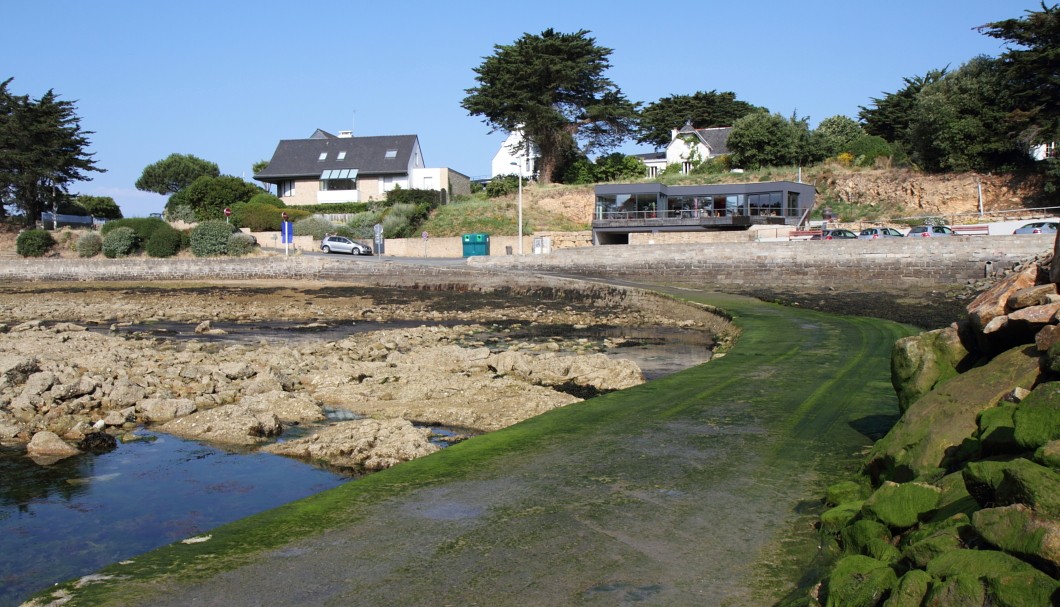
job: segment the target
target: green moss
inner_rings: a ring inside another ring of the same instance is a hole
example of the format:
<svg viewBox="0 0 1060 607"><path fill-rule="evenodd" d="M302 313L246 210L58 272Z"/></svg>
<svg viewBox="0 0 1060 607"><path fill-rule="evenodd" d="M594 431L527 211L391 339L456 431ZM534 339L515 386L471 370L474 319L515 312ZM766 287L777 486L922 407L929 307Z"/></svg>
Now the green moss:
<svg viewBox="0 0 1060 607"><path fill-rule="evenodd" d="M1020 403L1013 416L1015 442L1024 449L1035 450L1053 440L1060 439L1060 382L1049 382L1041 384L1034 389L1029 396Z"/></svg>
<svg viewBox="0 0 1060 607"><path fill-rule="evenodd" d="M869 557L860 555L852 555L840 559L832 570L824 586L827 597L825 601L825 607L875 607L897 584L897 576L892 568L885 563Z"/></svg>
<svg viewBox="0 0 1060 607"><path fill-rule="evenodd" d="M924 571L918 569L914 569L909 571L899 579L896 587L887 600L883 603L883 607L921 607L931 582L931 576Z"/></svg>
<svg viewBox="0 0 1060 607"><path fill-rule="evenodd" d="M1040 520L1031 509L1021 504L1011 506L983 509L975 513L972 518L972 524L979 535L989 543L1007 553L1026 558L1030 557L1056 561L1060 555L1055 548L1043 546L1046 535L1047 527L1052 527L1056 535L1057 521ZM1049 550L1054 554L1044 554Z"/></svg>
<svg viewBox="0 0 1060 607"><path fill-rule="evenodd" d="M832 506L836 506L846 502L864 500L868 493L864 484L852 481L844 481L829 486L826 493L825 504Z"/></svg>
<svg viewBox="0 0 1060 607"><path fill-rule="evenodd" d="M987 456L996 454L1011 453L1017 453L1022 450L1017 443L1015 437L1015 426L1013 420L1013 415L1018 407L1014 404L1005 404L1000 406L987 409L980 414L978 425L979 429L978 439L982 454Z"/></svg>
<svg viewBox="0 0 1060 607"><path fill-rule="evenodd" d="M965 484L963 476L959 472L947 475L935 483L942 491L935 513L930 520L934 522L945 521L959 514L963 514L969 517L974 511L978 510L980 506L970 495Z"/></svg>
<svg viewBox="0 0 1060 607"><path fill-rule="evenodd" d="M1034 456L1034 460L1041 465L1056 469L1060 469L1060 440L1053 440L1036 450Z"/></svg>
<svg viewBox="0 0 1060 607"><path fill-rule="evenodd" d="M927 518L935 509L939 501L941 491L935 486L919 483L886 483L875 491L865 502L861 511L866 517L877 520L894 529L905 529L916 525L919 521Z"/></svg>
<svg viewBox="0 0 1060 607"><path fill-rule="evenodd" d="M899 410L904 413L910 404L929 392L938 384L957 375L957 367L969 353L962 344L957 331L951 328L946 328L927 332L897 340L892 351L891 368L892 383L899 398Z"/></svg>
<svg viewBox="0 0 1060 607"><path fill-rule="evenodd" d="M925 604L933 606L946 607L979 607L986 604L986 591L981 580L971 575L956 575L943 580L932 583L925 599Z"/></svg>
<svg viewBox="0 0 1060 607"><path fill-rule="evenodd" d="M981 506L1001 506L1022 503L1032 507L1041 514L1055 517L1060 515L1060 473L1026 459L1020 458L1008 462L988 461L970 463L963 472L967 489Z"/></svg>
<svg viewBox="0 0 1060 607"><path fill-rule="evenodd" d="M854 502L847 502L826 511L820 515L821 531L824 533L837 533L846 526L860 514L864 501L856 501Z"/></svg>
<svg viewBox="0 0 1060 607"><path fill-rule="evenodd" d="M844 550L849 554L867 554L865 549L872 540L882 540L888 543L891 539L891 534L887 527L876 521L862 519L854 522L841 529L840 533Z"/></svg>
<svg viewBox="0 0 1060 607"><path fill-rule="evenodd" d="M1049 605L1057 589L1057 581L1016 557L997 551L963 549L945 553L929 563L926 571L934 577L943 580L960 576L971 576L985 583L990 596L1002 605L1031 607Z"/></svg>

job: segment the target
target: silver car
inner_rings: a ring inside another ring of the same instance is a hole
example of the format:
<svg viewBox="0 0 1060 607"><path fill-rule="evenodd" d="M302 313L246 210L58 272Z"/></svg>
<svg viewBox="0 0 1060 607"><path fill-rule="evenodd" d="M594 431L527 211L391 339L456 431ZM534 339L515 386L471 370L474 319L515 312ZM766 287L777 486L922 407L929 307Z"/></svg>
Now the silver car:
<svg viewBox="0 0 1060 607"><path fill-rule="evenodd" d="M904 235L896 229L887 227L875 227L861 230L858 235L858 239L900 238L904 237Z"/></svg>
<svg viewBox="0 0 1060 607"><path fill-rule="evenodd" d="M320 249L325 253L329 253L333 252L340 253L346 253L358 255L372 255L371 247L342 236L330 235L323 238L321 242Z"/></svg>
<svg viewBox="0 0 1060 607"><path fill-rule="evenodd" d="M907 233L906 237L937 237L954 236L955 232L948 226L915 226Z"/></svg>
<svg viewBox="0 0 1060 607"><path fill-rule="evenodd" d="M1052 221L1046 221L1044 222L1034 222L1026 224L1015 230L1012 234L1054 234L1057 232L1058 222Z"/></svg>

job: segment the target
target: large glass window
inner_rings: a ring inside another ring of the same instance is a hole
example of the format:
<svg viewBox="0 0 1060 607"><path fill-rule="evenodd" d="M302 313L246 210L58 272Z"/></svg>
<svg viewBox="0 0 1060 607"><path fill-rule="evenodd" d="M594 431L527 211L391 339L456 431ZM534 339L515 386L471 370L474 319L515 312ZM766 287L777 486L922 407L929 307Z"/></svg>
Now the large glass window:
<svg viewBox="0 0 1060 607"><path fill-rule="evenodd" d="M787 203L787 216L796 217L800 215L799 208L799 194L796 192L788 192Z"/></svg>
<svg viewBox="0 0 1060 607"><path fill-rule="evenodd" d="M279 197L290 197L295 195L295 181L291 180L281 181L278 185L278 193Z"/></svg>
<svg viewBox="0 0 1060 607"><path fill-rule="evenodd" d="M747 194L748 209L751 215L780 216L782 211L782 192L776 192Z"/></svg>
<svg viewBox="0 0 1060 607"><path fill-rule="evenodd" d="M356 190L356 180L347 178L345 179L328 179L320 181L320 190L323 191L351 190Z"/></svg>

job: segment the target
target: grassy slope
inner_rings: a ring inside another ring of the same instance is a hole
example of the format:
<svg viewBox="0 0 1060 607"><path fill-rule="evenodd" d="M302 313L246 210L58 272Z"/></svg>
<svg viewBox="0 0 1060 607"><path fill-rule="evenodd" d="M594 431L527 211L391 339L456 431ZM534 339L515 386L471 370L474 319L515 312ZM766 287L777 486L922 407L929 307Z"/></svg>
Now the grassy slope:
<svg viewBox="0 0 1060 607"><path fill-rule="evenodd" d="M801 506L818 500L827 481L857 464L857 452L871 443L867 436L895 418L896 402L888 381L890 345L910 329L893 323L789 309L730 296L693 296L731 311L744 334L726 357L664 379L558 410L316 496L215 530L207 543L168 546L102 572L124 578L73 590L80 604L354 604L612 605L639 600L648 604L763 605L793 589L798 570L813 559L816 543Z"/></svg>

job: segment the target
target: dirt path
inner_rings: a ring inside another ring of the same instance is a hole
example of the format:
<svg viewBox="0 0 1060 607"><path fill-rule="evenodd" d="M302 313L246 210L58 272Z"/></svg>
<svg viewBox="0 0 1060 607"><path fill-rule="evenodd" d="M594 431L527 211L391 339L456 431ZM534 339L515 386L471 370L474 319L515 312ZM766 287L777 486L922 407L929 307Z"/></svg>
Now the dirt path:
<svg viewBox="0 0 1060 607"><path fill-rule="evenodd" d="M563 408L276 510L215 529L207 542L169 546L100 572L114 578L75 589L65 584L80 605L428 605L767 605L794 589L798 571L812 560L815 546L807 505L817 503L829 478L856 465L858 452L896 419L896 401L889 383L890 344L911 329L890 322L794 310L739 297L682 292L685 297L713 304L731 312L744 333L732 352L705 365L654 382Z"/></svg>

